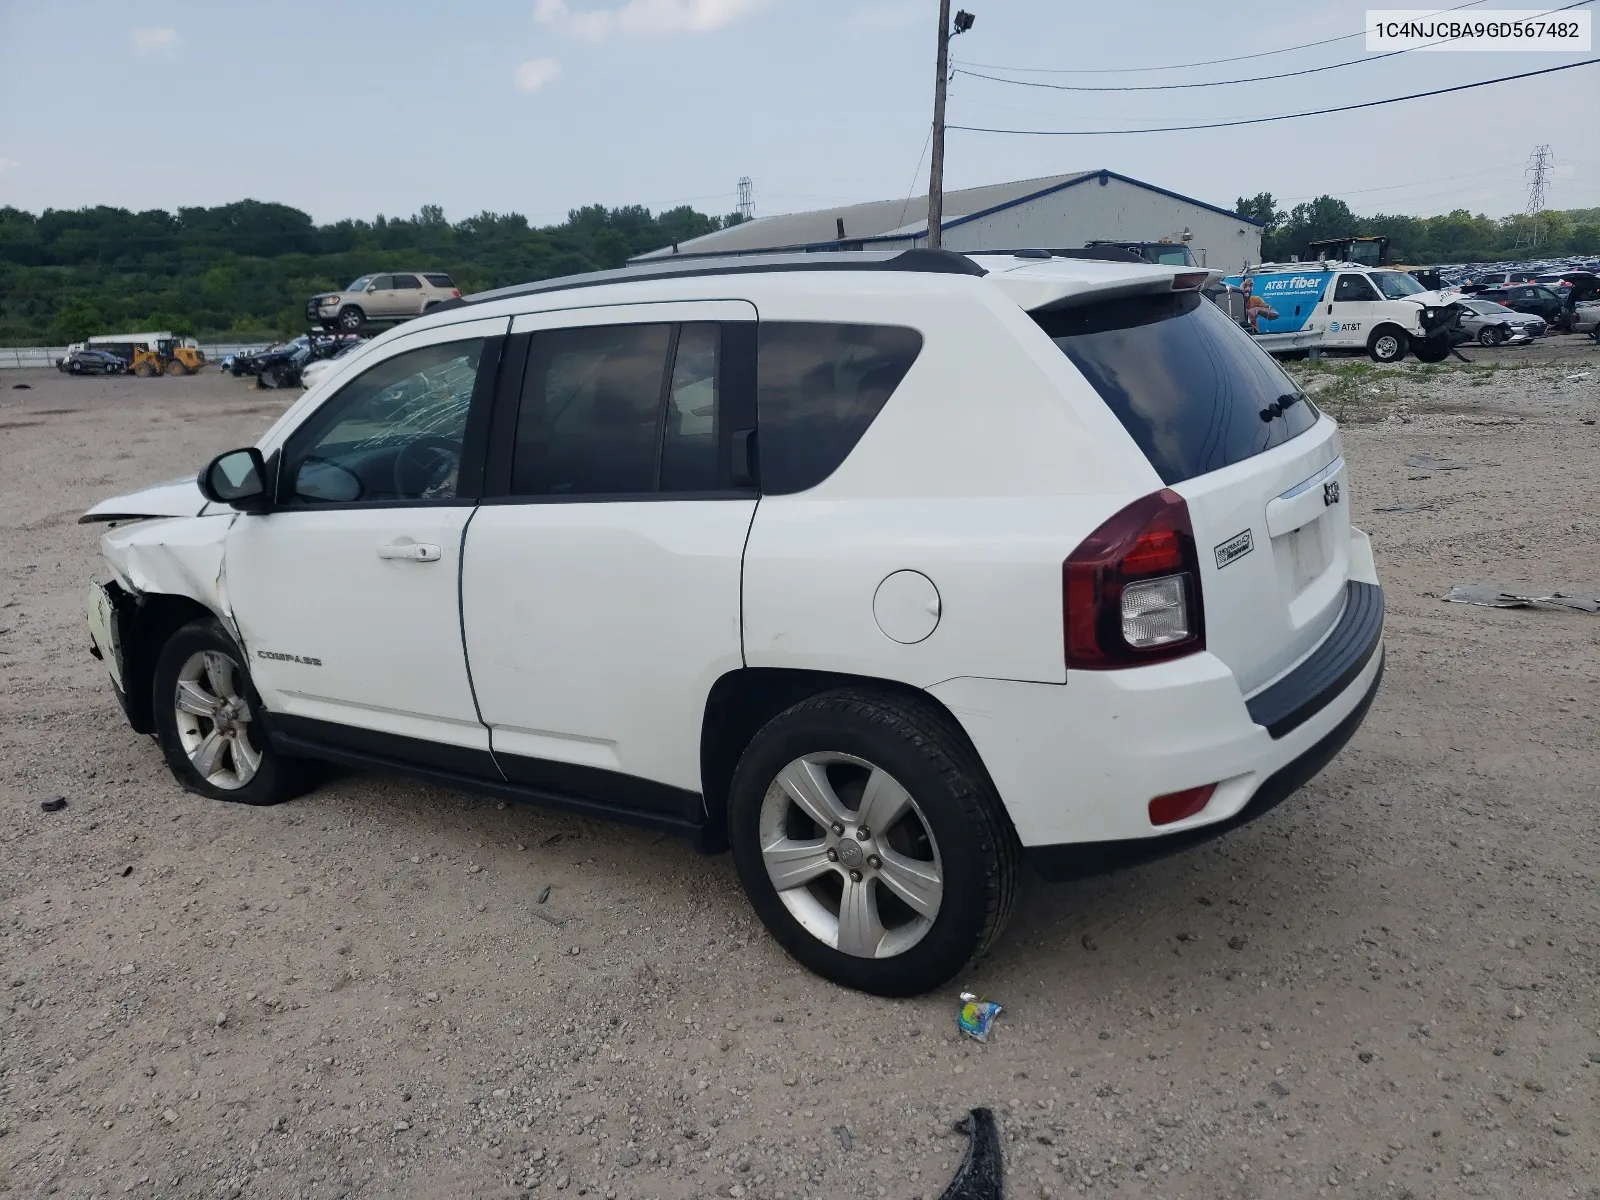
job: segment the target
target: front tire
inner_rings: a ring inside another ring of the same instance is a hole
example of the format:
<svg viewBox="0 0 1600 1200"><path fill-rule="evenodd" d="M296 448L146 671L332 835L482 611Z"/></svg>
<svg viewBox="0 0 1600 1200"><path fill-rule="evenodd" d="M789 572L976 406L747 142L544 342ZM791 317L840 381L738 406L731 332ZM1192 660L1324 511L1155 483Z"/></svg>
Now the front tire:
<svg viewBox="0 0 1600 1200"><path fill-rule="evenodd" d="M1492 347L1497 346L1504 340L1505 332L1501 326L1487 326L1479 330L1477 338L1480 344L1486 347Z"/></svg>
<svg viewBox="0 0 1600 1200"><path fill-rule="evenodd" d="M260 720L262 707L244 666L245 657L217 620L208 617L180 628L163 646L157 659L152 687L157 737L170 770L183 787L210 798L254 805L270 805L293 798L304 789L304 764L278 755L269 744Z"/></svg>
<svg viewBox="0 0 1600 1200"><path fill-rule="evenodd" d="M1373 333L1368 344L1368 352L1373 361L1381 363L1392 363L1400 361L1404 358L1409 348L1409 337L1404 331L1392 326L1382 326Z"/></svg>
<svg viewBox="0 0 1600 1200"><path fill-rule="evenodd" d="M366 317L360 308L352 305L341 310L338 317L338 327L348 332L359 332Z"/></svg>
<svg viewBox="0 0 1600 1200"><path fill-rule="evenodd" d="M1021 869L1021 847L986 772L952 719L930 704L868 691L830 692L796 704L765 725L742 754L729 792L728 825L732 854L744 889L769 931L802 965L843 986L883 996L915 996L945 984L995 941L1009 917Z"/></svg>

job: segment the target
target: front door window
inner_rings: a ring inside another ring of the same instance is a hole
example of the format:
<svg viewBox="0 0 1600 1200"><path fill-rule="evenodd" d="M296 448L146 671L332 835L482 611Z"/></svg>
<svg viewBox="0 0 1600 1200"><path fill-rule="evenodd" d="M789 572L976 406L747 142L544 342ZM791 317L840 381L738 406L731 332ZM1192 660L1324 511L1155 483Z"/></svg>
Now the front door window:
<svg viewBox="0 0 1600 1200"><path fill-rule="evenodd" d="M472 339L414 349L378 364L348 383L296 432L286 445L280 487L280 503L299 506L318 506L333 503L442 501L456 499L466 425L484 339Z"/></svg>
<svg viewBox="0 0 1600 1200"><path fill-rule="evenodd" d="M1337 302L1368 302L1378 300L1378 294L1369 281L1363 275L1345 274L1338 277L1333 300Z"/></svg>

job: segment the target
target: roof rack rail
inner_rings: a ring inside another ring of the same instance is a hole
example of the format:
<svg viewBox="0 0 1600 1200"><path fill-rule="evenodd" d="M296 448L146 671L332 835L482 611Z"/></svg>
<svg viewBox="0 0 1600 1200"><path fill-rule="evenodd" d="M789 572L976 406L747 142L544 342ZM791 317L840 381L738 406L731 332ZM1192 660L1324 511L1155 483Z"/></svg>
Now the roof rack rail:
<svg viewBox="0 0 1600 1200"><path fill-rule="evenodd" d="M520 296L657 279L675 279L721 275L810 271L869 271L914 272L983 276L989 273L964 254L940 249L915 248L897 252L851 251L808 253L783 252L759 255L677 256L637 263L622 268L554 278L482 292L435 307L432 312Z"/></svg>
<svg viewBox="0 0 1600 1200"><path fill-rule="evenodd" d="M1142 257L1121 247L1108 244L1073 248L1043 247L1016 247L988 248L964 251L964 254L976 256L986 255L1044 259L1057 258L1084 260L1140 263L1146 265L1153 265Z"/></svg>
<svg viewBox="0 0 1600 1200"><path fill-rule="evenodd" d="M1366 265L1337 260L1314 259L1310 260L1279 262L1262 262L1248 266L1243 273L1302 271L1330 271L1340 269L1375 269Z"/></svg>

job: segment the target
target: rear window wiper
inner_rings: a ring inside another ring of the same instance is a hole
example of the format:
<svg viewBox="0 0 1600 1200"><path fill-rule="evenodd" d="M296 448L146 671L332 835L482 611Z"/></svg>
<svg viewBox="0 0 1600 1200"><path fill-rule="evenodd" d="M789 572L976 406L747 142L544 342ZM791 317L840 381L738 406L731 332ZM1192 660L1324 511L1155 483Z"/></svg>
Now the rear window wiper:
<svg viewBox="0 0 1600 1200"><path fill-rule="evenodd" d="M1285 413L1295 404L1305 399L1304 393L1284 393L1259 411L1260 418L1264 422L1268 422Z"/></svg>

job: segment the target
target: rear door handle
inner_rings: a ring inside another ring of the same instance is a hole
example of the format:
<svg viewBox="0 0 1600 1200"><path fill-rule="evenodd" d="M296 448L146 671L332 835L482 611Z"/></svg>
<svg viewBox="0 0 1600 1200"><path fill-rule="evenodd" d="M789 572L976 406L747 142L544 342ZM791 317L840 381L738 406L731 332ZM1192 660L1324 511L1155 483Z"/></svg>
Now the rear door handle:
<svg viewBox="0 0 1600 1200"><path fill-rule="evenodd" d="M411 542L402 542L379 546L377 550L378 558L424 562L434 562L441 558L441 549L439 545Z"/></svg>

